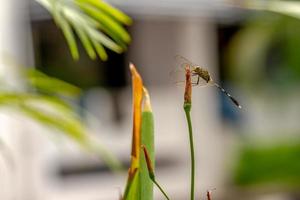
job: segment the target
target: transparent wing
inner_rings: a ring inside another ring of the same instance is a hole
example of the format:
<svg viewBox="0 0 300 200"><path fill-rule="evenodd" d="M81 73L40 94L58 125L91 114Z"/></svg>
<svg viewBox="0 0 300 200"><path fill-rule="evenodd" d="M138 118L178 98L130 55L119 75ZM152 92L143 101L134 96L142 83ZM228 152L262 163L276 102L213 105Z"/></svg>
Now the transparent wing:
<svg viewBox="0 0 300 200"><path fill-rule="evenodd" d="M180 86L185 85L185 81L186 77L185 76L185 69L183 68L179 68L175 70L172 70L170 73L170 78L173 84ZM196 74L192 74L191 78L192 86L205 86L209 84L202 78Z"/></svg>
<svg viewBox="0 0 300 200"><path fill-rule="evenodd" d="M186 67L190 68L191 71L192 69L193 63L191 62L187 59L180 55L176 55L174 58L174 63L172 69L169 74L170 78L172 82L173 83L177 85L184 85L185 81L185 71Z"/></svg>
<svg viewBox="0 0 300 200"><path fill-rule="evenodd" d="M169 74L170 79L173 84L178 85L184 85L185 81L185 70L184 68L174 67L172 71Z"/></svg>
<svg viewBox="0 0 300 200"><path fill-rule="evenodd" d="M191 81L193 86L204 86L208 84L205 80L198 75L197 74L193 74L193 72L197 65L193 63L186 58L180 55L177 55L173 58L175 58L175 65L170 73L170 75L172 82L176 85L184 85L185 83L185 70L187 66L191 71L192 73Z"/></svg>
<svg viewBox="0 0 300 200"><path fill-rule="evenodd" d="M188 64L190 68L191 68L196 65L190 61L186 58L180 55L176 55L174 58L177 66L181 67L182 69L182 67L185 68Z"/></svg>
<svg viewBox="0 0 300 200"><path fill-rule="evenodd" d="M187 59L184 57L180 55L176 55L174 58L175 62L173 68L170 72L169 75L172 82L174 84L178 86L186 85L185 84L185 69L188 67L193 73L193 71L195 64L191 62ZM192 85L194 86L201 85L205 85L205 81L197 75L196 74L192 74Z"/></svg>

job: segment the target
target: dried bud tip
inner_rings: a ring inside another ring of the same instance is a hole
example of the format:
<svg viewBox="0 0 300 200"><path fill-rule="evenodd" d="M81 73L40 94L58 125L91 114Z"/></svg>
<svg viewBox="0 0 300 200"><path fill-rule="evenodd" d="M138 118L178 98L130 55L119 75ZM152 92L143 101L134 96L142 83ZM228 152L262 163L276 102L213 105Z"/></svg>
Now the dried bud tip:
<svg viewBox="0 0 300 200"><path fill-rule="evenodd" d="M154 176L154 172L151 161L150 157L146 148L143 144L142 147L145 157L146 162L150 177L153 176Z"/></svg>
<svg viewBox="0 0 300 200"><path fill-rule="evenodd" d="M191 103L192 90L191 77L191 72L189 68L187 67L186 66L185 73L185 80L186 78L185 82L186 82L185 88L184 99L184 103Z"/></svg>
<svg viewBox="0 0 300 200"><path fill-rule="evenodd" d="M215 188L211 190L207 190L207 200L212 200L212 190L216 190L216 188Z"/></svg>

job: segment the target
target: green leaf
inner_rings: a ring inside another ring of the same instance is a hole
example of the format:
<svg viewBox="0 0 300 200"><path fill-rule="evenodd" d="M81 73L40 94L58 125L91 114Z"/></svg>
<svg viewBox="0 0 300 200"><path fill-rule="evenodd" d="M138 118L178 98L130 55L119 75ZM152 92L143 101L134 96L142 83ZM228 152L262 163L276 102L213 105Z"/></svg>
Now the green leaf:
<svg viewBox="0 0 300 200"><path fill-rule="evenodd" d="M104 46L118 53L121 53L127 49L127 45L131 39L129 35L122 25L128 25L132 23L132 19L122 12L106 3L101 1L87 0L35 0L47 9L53 17L55 22L61 29L67 41L73 59L78 60L79 56L75 35L76 34L83 45L87 53L91 59L96 59L96 52L102 60L107 60L107 55L103 46Z"/></svg>
<svg viewBox="0 0 300 200"><path fill-rule="evenodd" d="M78 142L82 144L86 138L86 134L82 124L79 119L73 113L71 107L64 102L58 98L38 95L34 95L19 93L12 93L2 92L0 95L0 105L11 106L20 110L25 113L32 118L44 124L49 125L58 129L65 133L74 139Z"/></svg>
<svg viewBox="0 0 300 200"><path fill-rule="evenodd" d="M78 60L79 58L79 54L75 38L72 30L71 27L66 20L61 19L59 22L61 28L66 39L71 52L71 54L74 60Z"/></svg>
<svg viewBox="0 0 300 200"><path fill-rule="evenodd" d="M88 36L84 30L82 30L82 27L79 27L74 24L74 28L82 43L85 49L89 56L92 60L96 59L96 54L92 45Z"/></svg>
<svg viewBox="0 0 300 200"><path fill-rule="evenodd" d="M78 142L79 144L84 145L87 141L88 136L87 138L86 132L83 127L79 120L80 119L73 118L69 116L67 117L55 114L48 113L43 111L42 113L40 109L39 109L33 106L26 104L21 103L23 104L20 104L20 110L33 119L41 123L52 127L57 129L61 131L71 138Z"/></svg>
<svg viewBox="0 0 300 200"><path fill-rule="evenodd" d="M139 177L139 173L140 172L136 171L132 178L129 178L127 183L124 196L124 200L139 200L141 199L139 190L140 186Z"/></svg>
<svg viewBox="0 0 300 200"><path fill-rule="evenodd" d="M27 71L27 77L29 82L32 87L36 88L41 91L49 93L65 95L72 96L78 96L81 92L80 88L77 87L73 85L59 79L51 77L39 71L34 69L31 69Z"/></svg>
<svg viewBox="0 0 300 200"><path fill-rule="evenodd" d="M129 35L125 29L117 22L104 13L89 5L84 3L81 3L77 2L77 5L84 11L89 15L98 20L102 25L111 30L120 36L120 38L126 42L130 42L131 39Z"/></svg>
<svg viewBox="0 0 300 200"><path fill-rule="evenodd" d="M64 11L64 14L69 18L70 22L78 36L82 43L87 53L92 60L96 59L96 54L92 45L90 41L90 38L86 31L86 29L90 26L95 27L97 26L97 22L90 18L75 12L74 10L66 8ZM88 25L85 24L87 21Z"/></svg>
<svg viewBox="0 0 300 200"><path fill-rule="evenodd" d="M149 111L146 111L142 112L142 117L141 138L141 144L145 146L147 148L148 152L149 153L153 168L154 168L155 164L154 141L154 124L153 113ZM147 167L146 161L144 156L140 156L140 166L141 166L139 178L140 180L140 189L141 197L143 197L143 200L153 200L153 183L149 177L149 173Z"/></svg>
<svg viewBox="0 0 300 200"><path fill-rule="evenodd" d="M90 5L94 6L100 10L113 17L117 20L127 25L133 24L132 23L132 19L128 16L119 10L113 7L105 2L101 0L76 0L77 2L90 4Z"/></svg>
<svg viewBox="0 0 300 200"><path fill-rule="evenodd" d="M149 172L147 166L145 157L141 154L139 163L140 162L139 167L133 178L128 180L126 188L124 198L125 196L125 200L153 200L153 183L149 176ZM153 115L152 111L148 110L142 112L141 138L141 144L145 146L148 151L151 160L151 164L154 170L155 166L154 139L154 122Z"/></svg>
<svg viewBox="0 0 300 200"><path fill-rule="evenodd" d="M126 51L127 47L128 42L124 41L121 36L117 33L116 33L108 27L104 26L99 23L98 22L98 26L97 27L105 33L116 42L119 46L123 48L124 51L125 49Z"/></svg>
<svg viewBox="0 0 300 200"><path fill-rule="evenodd" d="M121 165L119 161L98 142L91 138L81 120L73 110L71 106L59 98L54 96L41 95L35 94L24 93L8 92L0 92L0 106L4 106L13 108L23 113L27 117L34 120L42 125L48 126L57 130L61 133L73 140L86 150L90 152L100 156L103 161L112 169L117 170L121 169Z"/></svg>
<svg viewBox="0 0 300 200"><path fill-rule="evenodd" d="M116 53L120 53L122 52L122 48L118 45L105 35L103 33L95 31L91 29L88 30L90 36L95 40L99 42L110 49L116 52Z"/></svg>
<svg viewBox="0 0 300 200"><path fill-rule="evenodd" d="M74 60L78 60L79 58L79 54L77 46L75 37L74 36L73 31L71 27L63 14L63 10L64 8L62 4L62 1L52 0L48 0L50 1L49 5L51 5L47 7L51 14L52 14L55 21L57 25L61 28L64 35L66 39L72 56ZM48 2L44 0L42 0L40 1L46 2Z"/></svg>
<svg viewBox="0 0 300 200"><path fill-rule="evenodd" d="M102 60L105 61L106 61L108 57L106 52L103 46L95 41L93 39L92 42L95 48L97 53Z"/></svg>

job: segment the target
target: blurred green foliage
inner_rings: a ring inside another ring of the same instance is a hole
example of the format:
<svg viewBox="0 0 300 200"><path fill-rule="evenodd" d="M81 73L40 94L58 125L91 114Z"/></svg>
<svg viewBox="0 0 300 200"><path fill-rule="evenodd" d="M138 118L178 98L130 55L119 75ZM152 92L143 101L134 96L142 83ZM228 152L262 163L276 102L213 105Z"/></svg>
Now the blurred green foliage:
<svg viewBox="0 0 300 200"><path fill-rule="evenodd" d="M60 27L67 41L73 59L78 60L79 58L79 54L75 34L77 35L87 53L91 59L96 59L97 55L103 60L107 60L107 55L105 47L117 53L121 53L126 50L128 43L132 40L123 25L130 25L132 22L131 18L119 10L113 7L109 4L101 0L35 0L49 11L58 27Z"/></svg>
<svg viewBox="0 0 300 200"><path fill-rule="evenodd" d="M278 142L273 144L267 143L263 143L259 145L253 145L253 144L244 146L240 151L240 157L235 169L234 179L236 184L242 186L269 185L274 186L278 186L283 189L300 188L300 161L299 157L300 153L300 141L295 140L295 141Z"/></svg>
<svg viewBox="0 0 300 200"><path fill-rule="evenodd" d="M23 71L25 76L26 86L26 90L17 91L11 88L4 82L2 82L0 93L0 107L10 108L21 113L40 124L57 130L61 133L74 141L82 147L87 150L101 156L102 159L113 169L120 169L120 163L108 150L107 152L98 141L92 139L80 117L74 110L74 108L71 102L77 98L80 94L80 89L70 84L58 79L48 76L37 70L31 69Z"/></svg>
<svg viewBox="0 0 300 200"><path fill-rule="evenodd" d="M300 2L282 1L248 1L249 3L246 8L250 8L254 10L251 17L243 25L241 30L233 37L227 53L227 63L230 69L231 78L248 87L257 88L270 85L278 88L287 89L293 85L300 83L300 60L298 54L300 47Z"/></svg>
<svg viewBox="0 0 300 200"><path fill-rule="evenodd" d="M230 69L231 77L245 87L255 90L255 94L259 94L260 89L266 94L273 88L280 91L280 96L288 96L282 92L289 92L293 94L297 91L300 83L300 59L299 55L300 43L300 1L290 1L270 0L268 1L256 0L245 1L244 8L251 9L251 15L242 26L241 30L234 36L228 49L227 54L227 64ZM234 176L234 183L240 186L280 186L275 188L280 190L291 189L299 190L300 184L300 140L296 139L292 141L271 142L269 141L248 144L242 147L240 151L239 159L235 167ZM275 103L274 102L266 102L269 104ZM294 134L299 136L299 133ZM265 88L269 90L263 90Z"/></svg>
<svg viewBox="0 0 300 200"><path fill-rule="evenodd" d="M72 97L80 95L80 91L81 92L79 88L73 85L59 79L51 77L37 70L32 69L28 69L30 70L27 70L27 79L31 86L35 89L41 92L52 94L63 95Z"/></svg>

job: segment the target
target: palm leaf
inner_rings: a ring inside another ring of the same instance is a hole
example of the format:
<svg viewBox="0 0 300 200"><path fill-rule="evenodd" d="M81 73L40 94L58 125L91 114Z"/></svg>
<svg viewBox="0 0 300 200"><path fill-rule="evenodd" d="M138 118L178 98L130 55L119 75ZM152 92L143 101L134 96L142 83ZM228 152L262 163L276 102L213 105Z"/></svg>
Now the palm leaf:
<svg viewBox="0 0 300 200"><path fill-rule="evenodd" d="M121 11L113 7L107 3L101 0L76 0L77 2L89 4L104 12L112 17L116 20L124 24L128 25L132 24L132 19L125 14Z"/></svg>
<svg viewBox="0 0 300 200"><path fill-rule="evenodd" d="M77 5L90 16L97 20L105 27L115 33L123 40L126 42L130 42L130 40L131 40L129 35L123 27L116 21L108 15L103 12L100 11L96 8L90 5L85 3L81 3L77 1Z"/></svg>
<svg viewBox="0 0 300 200"><path fill-rule="evenodd" d="M122 12L106 3L100 0L99 1L89 0L35 0L49 11L58 27L60 27L66 39L72 56L75 60L79 59L79 53L76 40L75 32L90 58L95 59L97 53L101 60L107 60L107 55L103 46L117 53L121 53L127 49L127 45L131 40L129 35L122 25L128 25L132 23L132 19Z"/></svg>
<svg viewBox="0 0 300 200"><path fill-rule="evenodd" d="M80 88L77 87L59 79L52 77L49 76L39 71L34 69L31 69L26 72L27 74L27 79L30 86L41 91L45 93L68 96L78 96L81 92Z"/></svg>

